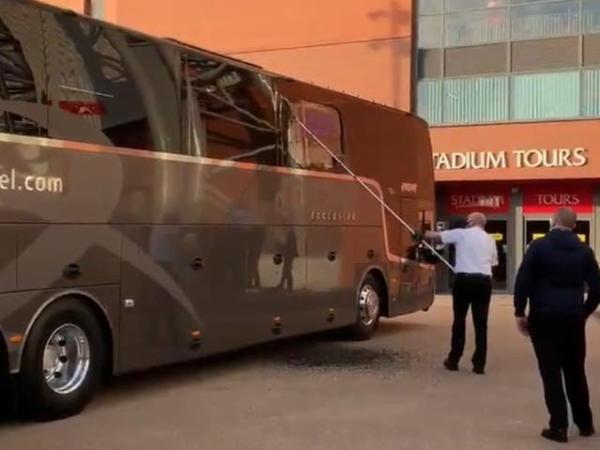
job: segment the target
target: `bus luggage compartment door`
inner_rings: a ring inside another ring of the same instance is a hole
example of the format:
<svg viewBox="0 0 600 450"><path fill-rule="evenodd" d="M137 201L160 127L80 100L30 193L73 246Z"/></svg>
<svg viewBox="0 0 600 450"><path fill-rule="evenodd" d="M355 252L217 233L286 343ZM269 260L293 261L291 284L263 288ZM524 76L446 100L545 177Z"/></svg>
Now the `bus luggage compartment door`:
<svg viewBox="0 0 600 450"><path fill-rule="evenodd" d="M109 225L52 225L25 225L19 231L18 243L19 247L17 281L19 290L29 290L115 284L120 281L119 255L120 251L120 234Z"/></svg>
<svg viewBox="0 0 600 450"><path fill-rule="evenodd" d="M307 233L307 285L308 295L306 301L312 301L312 308L313 320L322 321L325 317L327 311L332 307L336 312L336 321L351 323L355 315L355 308L353 303L355 283L355 268L347 260L347 255L343 245L344 241L344 235L342 227L334 226L322 226L318 227L309 227ZM351 246L351 241L346 243Z"/></svg>
<svg viewBox="0 0 600 450"><path fill-rule="evenodd" d="M0 229L0 266L2 269L0 272L0 292L16 291L17 286L16 282L17 268L17 229L13 226L2 226Z"/></svg>

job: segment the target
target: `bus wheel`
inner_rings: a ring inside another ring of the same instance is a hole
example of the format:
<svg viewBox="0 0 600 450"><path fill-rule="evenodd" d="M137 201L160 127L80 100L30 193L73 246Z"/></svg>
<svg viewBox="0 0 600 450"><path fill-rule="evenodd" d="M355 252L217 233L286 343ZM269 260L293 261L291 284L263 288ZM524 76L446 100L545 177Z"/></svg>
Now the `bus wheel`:
<svg viewBox="0 0 600 450"><path fill-rule="evenodd" d="M106 358L106 350L101 329L93 313L81 302L73 298L67 298L56 302L47 308L35 323L27 340L22 361L19 384L22 403L26 416L39 420L51 420L63 418L79 413L91 400L101 381Z"/></svg>
<svg viewBox="0 0 600 450"><path fill-rule="evenodd" d="M371 275L367 275L358 291L357 306L357 319L351 330L352 337L357 340L366 340L371 338L375 331L379 322L381 307L381 288L378 281Z"/></svg>

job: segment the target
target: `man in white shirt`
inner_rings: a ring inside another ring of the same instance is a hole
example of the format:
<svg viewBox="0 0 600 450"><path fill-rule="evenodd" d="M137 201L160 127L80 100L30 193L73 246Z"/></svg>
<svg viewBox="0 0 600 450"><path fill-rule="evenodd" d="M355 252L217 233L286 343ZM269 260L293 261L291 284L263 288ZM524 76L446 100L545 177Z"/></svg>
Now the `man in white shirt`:
<svg viewBox="0 0 600 450"><path fill-rule="evenodd" d="M492 286L492 267L498 265L498 260L496 244L492 237L485 232L486 219L485 215L476 211L467 217L467 228L456 229L439 232L428 231L425 235L426 239L440 241L445 244L455 244L456 261L454 269L456 273L453 289L453 302L454 320L452 330L451 350L443 365L450 371L458 371L458 364L464 350L466 321L468 311L471 306L475 333L476 350L472 358L473 371L478 374L484 374L487 355L487 328Z"/></svg>

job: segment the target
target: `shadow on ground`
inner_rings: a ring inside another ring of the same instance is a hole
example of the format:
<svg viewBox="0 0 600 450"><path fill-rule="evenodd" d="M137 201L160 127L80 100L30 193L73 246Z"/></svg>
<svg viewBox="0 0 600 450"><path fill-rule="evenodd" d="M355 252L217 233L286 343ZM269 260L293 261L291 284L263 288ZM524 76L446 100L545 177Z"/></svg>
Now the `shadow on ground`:
<svg viewBox="0 0 600 450"><path fill-rule="evenodd" d="M211 379L260 366L263 370L280 371L302 371L312 375L318 372L344 374L376 372L384 376L399 376L409 367L412 360L417 357L402 349L388 349L378 343L377 339L361 342L343 340L341 332L328 332L318 334L286 339L259 345L224 354L211 356L194 361L121 376L110 380L92 406L94 408L109 408L119 402L132 401L141 396L151 395L159 391L196 385ZM428 327L424 324L389 322L383 321L378 328L377 337L413 332ZM17 422L15 411L7 411L3 400L0 406L0 428Z"/></svg>

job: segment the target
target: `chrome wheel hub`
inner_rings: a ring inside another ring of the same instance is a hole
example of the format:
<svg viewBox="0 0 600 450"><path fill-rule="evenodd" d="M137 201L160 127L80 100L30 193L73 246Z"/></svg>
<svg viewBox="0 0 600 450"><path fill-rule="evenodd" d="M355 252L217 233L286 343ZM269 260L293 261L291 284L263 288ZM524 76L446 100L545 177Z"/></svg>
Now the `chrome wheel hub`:
<svg viewBox="0 0 600 450"><path fill-rule="evenodd" d="M50 336L45 346L43 358L43 374L49 388L57 394L68 394L78 389L86 379L90 365L90 345L86 334L81 328L73 324L65 324L56 329Z"/></svg>
<svg viewBox="0 0 600 450"><path fill-rule="evenodd" d="M359 306L361 323L366 326L371 326L376 321L379 314L380 301L378 293L372 286L367 284L368 285L363 286L359 294Z"/></svg>

